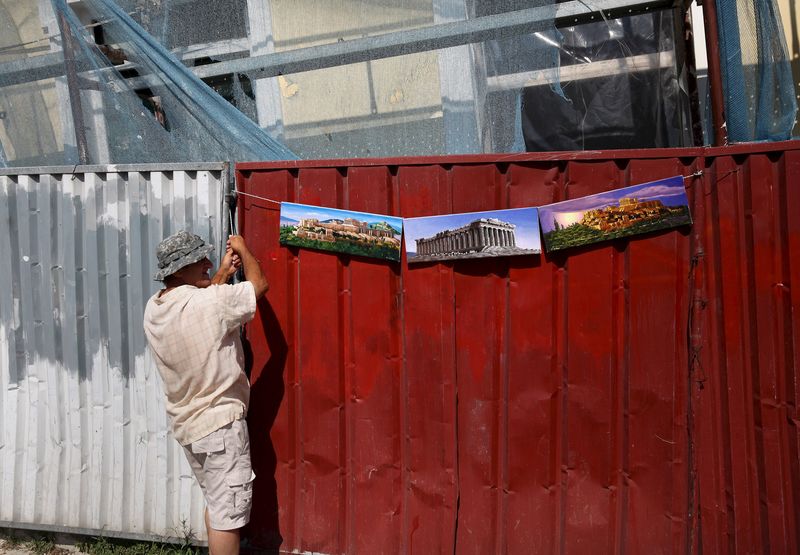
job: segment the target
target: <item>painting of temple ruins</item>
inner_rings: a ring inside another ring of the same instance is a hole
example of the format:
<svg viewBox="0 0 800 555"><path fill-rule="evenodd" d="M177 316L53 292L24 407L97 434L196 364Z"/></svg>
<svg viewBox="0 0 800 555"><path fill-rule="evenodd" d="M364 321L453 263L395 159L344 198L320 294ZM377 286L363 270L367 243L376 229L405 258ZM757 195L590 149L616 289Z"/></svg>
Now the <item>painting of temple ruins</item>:
<svg viewBox="0 0 800 555"><path fill-rule="evenodd" d="M539 227L536 208L514 209L456 214L404 219L405 244L408 262L413 263L462 259L535 254L541 252Z"/></svg>
<svg viewBox="0 0 800 555"><path fill-rule="evenodd" d="M553 204L539 208L540 223L547 252L623 237L692 224L683 176L677 176L656 181Z"/></svg>
<svg viewBox="0 0 800 555"><path fill-rule="evenodd" d="M402 219L396 217L284 202L281 206L280 221L280 243L284 245L300 247L399 261L401 253Z"/></svg>

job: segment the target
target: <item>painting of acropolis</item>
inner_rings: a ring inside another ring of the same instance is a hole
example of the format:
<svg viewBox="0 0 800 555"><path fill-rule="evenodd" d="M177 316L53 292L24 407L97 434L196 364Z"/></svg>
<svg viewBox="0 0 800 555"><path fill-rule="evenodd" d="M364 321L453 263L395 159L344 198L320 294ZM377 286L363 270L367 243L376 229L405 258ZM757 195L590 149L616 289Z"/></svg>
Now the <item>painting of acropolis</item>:
<svg viewBox="0 0 800 555"><path fill-rule="evenodd" d="M404 229L407 260L411 263L532 254L541 253L539 228L536 207L413 218L405 218Z"/></svg>
<svg viewBox="0 0 800 555"><path fill-rule="evenodd" d="M692 224L683 176L669 178L540 207L539 216L546 249L548 252L685 225Z"/></svg>
<svg viewBox="0 0 800 555"><path fill-rule="evenodd" d="M280 244L390 260L399 261L401 254L402 219L397 217L283 202L281 206L280 221Z"/></svg>

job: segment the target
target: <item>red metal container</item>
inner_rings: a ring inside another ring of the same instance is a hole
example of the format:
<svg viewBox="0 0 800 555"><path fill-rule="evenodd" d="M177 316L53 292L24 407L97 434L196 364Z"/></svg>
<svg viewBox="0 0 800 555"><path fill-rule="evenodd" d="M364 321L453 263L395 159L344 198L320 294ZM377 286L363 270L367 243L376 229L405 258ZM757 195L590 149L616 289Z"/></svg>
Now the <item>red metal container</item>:
<svg viewBox="0 0 800 555"><path fill-rule="evenodd" d="M735 147L407 159L238 164L237 188L245 194L238 197L240 229L268 271L271 287L247 333L253 350L251 429L258 484L250 535L255 544L282 542L280 549L329 553L797 553L800 524L800 460L797 398L800 289L800 142ZM407 217L541 205L672 176L697 174L685 180L695 225L549 255L473 260L414 266L279 246L279 200Z"/></svg>

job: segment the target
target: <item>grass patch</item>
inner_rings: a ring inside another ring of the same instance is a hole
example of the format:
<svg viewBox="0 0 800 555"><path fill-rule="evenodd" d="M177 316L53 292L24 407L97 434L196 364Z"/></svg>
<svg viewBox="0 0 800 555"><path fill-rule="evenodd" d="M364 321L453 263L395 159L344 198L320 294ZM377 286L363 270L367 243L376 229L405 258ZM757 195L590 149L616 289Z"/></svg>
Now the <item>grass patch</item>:
<svg viewBox="0 0 800 555"><path fill-rule="evenodd" d="M36 555L55 555L65 550L57 548L51 535L45 534L33 534L10 530L2 530L0 533L0 553L9 550L22 550L30 552Z"/></svg>
<svg viewBox="0 0 800 555"><path fill-rule="evenodd" d="M55 542L54 536L50 534L34 533L22 530L0 529L0 554L10 550L17 550L26 551L34 555L74 555L78 552L90 555L203 555L207 554L207 549L193 545L195 538L192 530L183 523L183 532L178 543L121 539L102 537L72 536L68 538L58 538L61 543L70 544L69 548L59 547Z"/></svg>
<svg viewBox="0 0 800 555"><path fill-rule="evenodd" d="M22 539L18 535L14 534L9 531L4 530L0 532L0 542L3 548L11 549L15 549L22 543Z"/></svg>
<svg viewBox="0 0 800 555"><path fill-rule="evenodd" d="M35 537L24 543L24 547L28 549L36 555L49 555L55 548L55 542L48 536L38 536L40 537Z"/></svg>
<svg viewBox="0 0 800 555"><path fill-rule="evenodd" d="M201 549L188 543L188 539L179 544L152 542L146 542L99 537L87 542L80 542L77 546L81 552L91 555L197 555L201 554Z"/></svg>

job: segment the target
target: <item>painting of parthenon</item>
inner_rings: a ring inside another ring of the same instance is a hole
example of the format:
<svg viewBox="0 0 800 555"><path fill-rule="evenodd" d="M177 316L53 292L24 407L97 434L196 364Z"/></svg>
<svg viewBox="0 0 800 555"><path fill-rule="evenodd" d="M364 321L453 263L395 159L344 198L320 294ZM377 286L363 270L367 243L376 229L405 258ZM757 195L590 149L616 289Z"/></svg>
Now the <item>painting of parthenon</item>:
<svg viewBox="0 0 800 555"><path fill-rule="evenodd" d="M434 216L422 218L408 218L404 220L405 240L408 263L470 258L478 258L541 253L539 238L538 219L536 208L515 209Z"/></svg>
<svg viewBox="0 0 800 555"><path fill-rule="evenodd" d="M416 252L420 255L435 254L443 254L461 252L476 252L492 246L501 247L515 247L515 225L493 218L479 218L464 226L453 230L447 230L437 233L434 237L421 238L416 240L417 247Z"/></svg>

